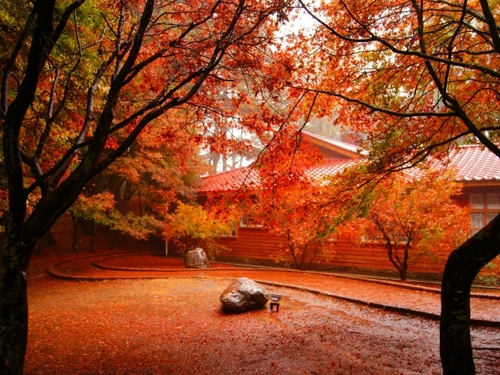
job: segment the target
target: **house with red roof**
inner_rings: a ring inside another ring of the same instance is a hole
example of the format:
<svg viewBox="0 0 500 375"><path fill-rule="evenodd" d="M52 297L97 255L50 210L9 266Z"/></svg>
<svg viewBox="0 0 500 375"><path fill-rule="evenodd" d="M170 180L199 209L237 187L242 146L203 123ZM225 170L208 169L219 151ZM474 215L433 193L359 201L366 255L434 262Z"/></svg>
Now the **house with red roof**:
<svg viewBox="0 0 500 375"><path fill-rule="evenodd" d="M495 217L500 211L500 159L482 145L465 145L453 150L449 156L449 164L458 171L457 180L464 184L463 194L457 198L460 204L469 208L471 221L471 234L475 233Z"/></svg>
<svg viewBox="0 0 500 375"><path fill-rule="evenodd" d="M448 165L458 171L457 178L464 186L461 196L456 197L457 203L469 209L471 221L471 234L475 233L500 212L500 159L481 145L466 145L454 149L449 155ZM286 243L285 239L274 235L266 230L264 226L256 225L249 215L244 215L233 232L216 240L223 248L216 259L251 264L276 265L272 255ZM375 243L355 244L348 239L339 236L332 239L336 244L334 253L327 256L318 256L312 267L320 270L345 271L386 275L395 274L394 268L389 261L384 246ZM304 132L302 139L313 144L324 157L324 163L309 170L308 175L318 178L328 175L334 175L363 159L364 155L356 145ZM198 190L201 204L205 201L208 194L236 191L244 186L259 185L257 170L247 167L233 170L204 177L202 186ZM423 260L410 269L409 276L440 279L448 254L438 254L438 260Z"/></svg>
<svg viewBox="0 0 500 375"><path fill-rule="evenodd" d="M302 132L302 140L313 144L324 157L324 163L308 170L309 176L318 178L329 175L334 175L342 171L347 167L356 163L356 160L363 159L363 153L356 145L341 141L335 140L305 132ZM231 170L204 177L202 185L198 189L198 194L202 196L211 193L239 190L243 186L250 186L259 184L257 171L250 167L244 167Z"/></svg>

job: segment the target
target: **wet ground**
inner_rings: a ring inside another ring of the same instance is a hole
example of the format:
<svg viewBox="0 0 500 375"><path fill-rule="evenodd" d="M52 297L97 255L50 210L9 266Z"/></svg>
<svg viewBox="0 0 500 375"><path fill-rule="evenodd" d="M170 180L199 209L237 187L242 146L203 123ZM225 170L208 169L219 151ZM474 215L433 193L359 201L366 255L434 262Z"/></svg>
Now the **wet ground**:
<svg viewBox="0 0 500 375"><path fill-rule="evenodd" d="M30 332L25 374L194 374L198 375L219 374L441 374L439 358L439 326L433 315L439 312L439 294L432 290L396 286L327 275L268 270L250 270L215 264L211 270L184 270L182 261L156 255L95 254L91 256L71 255L34 258L30 272ZM232 278L246 276L262 282L270 292L283 294L278 314L267 309L234 315L223 314L220 309L219 297ZM473 330L473 343L478 374L500 374L499 344L500 328L478 327ZM499 319L498 299L475 297L475 316L478 320L495 321ZM46 269L67 279L61 280L48 275Z"/></svg>
<svg viewBox="0 0 500 375"><path fill-rule="evenodd" d="M87 280L137 278L200 277L210 277L227 278L246 277L268 285L286 286L362 304L402 313L409 313L433 319L439 319L440 311L440 289L438 285L431 287L418 284L360 278L353 278L352 276L327 273L307 272L298 272L285 269L257 268L239 267L234 265L213 263L211 268L206 270L188 270L181 259L155 254L95 254L83 256L74 256L63 262L53 261L49 268L53 275L63 278L75 280ZM481 325L500 325L500 291L493 289L488 289L478 293L473 293L471 300L472 314L473 321Z"/></svg>

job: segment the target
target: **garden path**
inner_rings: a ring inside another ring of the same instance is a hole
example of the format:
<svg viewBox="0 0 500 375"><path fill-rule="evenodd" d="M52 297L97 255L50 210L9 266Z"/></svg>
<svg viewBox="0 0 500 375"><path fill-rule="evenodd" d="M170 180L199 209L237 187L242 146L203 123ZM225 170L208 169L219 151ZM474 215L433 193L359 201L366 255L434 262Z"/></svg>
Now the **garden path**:
<svg viewBox="0 0 500 375"><path fill-rule="evenodd" d="M216 263L209 269L185 269L182 259L152 254L104 254L100 253L69 259L49 266L49 272L54 276L66 279L87 280L146 278L178 278L182 277L221 278L233 279L239 277L247 277L269 286L282 286L304 290L382 309L407 314L411 314L437 320L440 313L440 301L439 286L429 287L408 283L370 279L348 275L313 272L305 272L274 268L254 268ZM473 293L471 299L471 315L473 324L492 326L500 326L500 291L489 289L483 292Z"/></svg>

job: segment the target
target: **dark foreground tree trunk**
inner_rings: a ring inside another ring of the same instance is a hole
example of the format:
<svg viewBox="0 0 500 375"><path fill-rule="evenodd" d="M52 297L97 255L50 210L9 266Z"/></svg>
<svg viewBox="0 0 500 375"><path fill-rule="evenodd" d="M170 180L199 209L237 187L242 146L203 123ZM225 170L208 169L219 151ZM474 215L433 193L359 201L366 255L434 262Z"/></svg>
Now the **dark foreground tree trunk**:
<svg viewBox="0 0 500 375"><path fill-rule="evenodd" d="M57 245L57 243L56 239L53 234L52 231L49 230L46 234L40 241L36 247L34 251L34 253L39 254L43 252L46 247L49 247Z"/></svg>
<svg viewBox="0 0 500 375"><path fill-rule="evenodd" d="M472 375L476 373L474 364L470 332L470 290L474 279L482 268L500 254L500 214L483 229L455 250L451 254L446 264L443 276L441 303L442 304L440 334L440 353L444 375Z"/></svg>
<svg viewBox="0 0 500 375"><path fill-rule="evenodd" d="M20 249L14 247L10 247L2 252L0 273L0 355L3 361L0 361L0 374L5 375L22 375L27 341L28 329L27 284L26 279L27 259L22 259L19 257Z"/></svg>

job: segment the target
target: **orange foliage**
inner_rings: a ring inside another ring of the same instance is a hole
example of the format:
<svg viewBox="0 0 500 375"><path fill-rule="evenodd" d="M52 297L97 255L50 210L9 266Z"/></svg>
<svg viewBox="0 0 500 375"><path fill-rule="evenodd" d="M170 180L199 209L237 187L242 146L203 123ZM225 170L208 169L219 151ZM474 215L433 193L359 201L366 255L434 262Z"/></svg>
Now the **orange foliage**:
<svg viewBox="0 0 500 375"><path fill-rule="evenodd" d="M280 262L289 263L300 269L307 269L318 255L326 255L333 251L333 243L329 240L334 231L337 219L336 211L338 207L332 204L325 204L324 197L324 182L307 173L314 167L321 163L322 157L316 149L302 141L300 132L290 127L275 136L256 164L260 179L260 186L254 191L256 203L249 208L257 220L273 233L287 238L287 247L278 249L274 255L275 259Z"/></svg>
<svg viewBox="0 0 500 375"><path fill-rule="evenodd" d="M365 145L379 170L399 169L408 162L416 164L432 153L447 152L447 143L466 138L483 144L500 157L500 150L495 144L498 139L500 45L495 21L500 15L497 8L487 2L470 1L464 2L395 0L380 2L362 2L351 0L316 3L300 0L302 6L316 18L317 31L292 42L295 49L300 49L307 80L298 75L291 86L304 96L303 109L308 112L313 108L318 115L325 115L334 108L340 125L363 134L368 138Z"/></svg>
<svg viewBox="0 0 500 375"><path fill-rule="evenodd" d="M344 225L341 231L349 235L359 243L379 243L385 247L390 260L399 273L401 280L406 280L408 268L426 258L430 260L437 260L437 254L450 252L468 238L468 231L470 224L467 210L457 205L453 200L453 196L458 195L463 187L453 180L453 173L431 170L420 170L418 174L412 176L405 172L394 173L374 187L372 191L367 195L369 202L366 212L362 213L360 218L352 220Z"/></svg>
<svg viewBox="0 0 500 375"><path fill-rule="evenodd" d="M5 240L0 256L0 288L2 292L0 325L7 328L0 333L0 373L5 374L22 374L27 331L27 314L25 296L26 284L22 275L38 242L62 214L67 211L85 188L89 194L112 190L98 177L120 157L129 154L116 165L110 176L125 175L130 178L124 188L127 199L137 188L139 179L154 186L147 191L155 198L149 208L163 214L178 191L189 192L183 178L190 179L189 172L198 169L194 165L197 154L216 117L232 118L236 128L250 125L251 131L263 133L269 129L265 121L280 117L260 99L286 87L280 71L269 69L274 63L273 55L276 45L274 36L287 3L270 0L207 1L189 0L180 2L146 1L69 1L6 2L0 9L1 36L0 41L0 122L2 134L2 160L4 175L1 188L7 190L8 208ZM125 215L118 223L121 229L127 229L132 222L139 225L131 230L135 236L144 236L151 223ZM264 115L239 114L239 110L249 93L258 98ZM212 143L225 150L242 146L222 139ZM220 95L223 91L234 98L232 107L224 108ZM247 89L244 93L238 91L243 81ZM125 185L118 183L113 193ZM167 162L170 152L175 155Z"/></svg>

